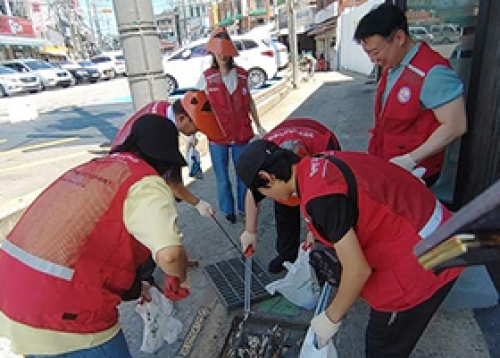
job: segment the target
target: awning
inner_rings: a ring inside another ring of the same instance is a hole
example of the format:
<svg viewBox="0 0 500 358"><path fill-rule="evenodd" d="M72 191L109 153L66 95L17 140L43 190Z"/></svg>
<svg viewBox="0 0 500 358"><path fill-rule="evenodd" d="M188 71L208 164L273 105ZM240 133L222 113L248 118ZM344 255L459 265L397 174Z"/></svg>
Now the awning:
<svg viewBox="0 0 500 358"><path fill-rule="evenodd" d="M234 22L235 21L231 18L227 18L219 22L219 25L222 26L228 26L233 24Z"/></svg>
<svg viewBox="0 0 500 358"><path fill-rule="evenodd" d="M327 32L336 28L336 23L337 25L336 17L335 19L331 19L324 22L320 24L316 24L315 27L308 31L308 36L315 36L323 34Z"/></svg>
<svg viewBox="0 0 500 358"><path fill-rule="evenodd" d="M32 38L17 36L6 36L0 35L0 44L11 45L30 46L35 47L49 45L51 44L51 42L45 39L36 38Z"/></svg>
<svg viewBox="0 0 500 358"><path fill-rule="evenodd" d="M258 8L249 11L249 16L259 16L267 14L267 10L264 8Z"/></svg>
<svg viewBox="0 0 500 358"><path fill-rule="evenodd" d="M40 53L58 56L67 56L67 50L65 47L61 46L45 46L41 48L40 49Z"/></svg>

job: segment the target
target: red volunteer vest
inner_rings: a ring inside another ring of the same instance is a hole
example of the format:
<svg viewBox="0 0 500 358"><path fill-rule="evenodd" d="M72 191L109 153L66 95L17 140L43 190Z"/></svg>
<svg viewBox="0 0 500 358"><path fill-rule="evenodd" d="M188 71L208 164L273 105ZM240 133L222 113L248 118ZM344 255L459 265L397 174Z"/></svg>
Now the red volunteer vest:
<svg viewBox="0 0 500 358"><path fill-rule="evenodd" d="M238 82L236 90L231 95L228 91L222 79L221 73L218 69L210 68L204 72L207 84L207 97L210 103L212 110L226 133L226 137L213 142L217 144L243 144L248 142L254 135L249 114L250 108L250 95L247 82L248 72L237 66L236 69Z"/></svg>
<svg viewBox="0 0 500 358"><path fill-rule="evenodd" d="M286 147L285 143L296 141L300 143L303 148L302 152L296 153L300 156L311 155L327 150L339 150L340 148L339 142L333 132L320 123L314 120L306 118L294 118L292 119L287 119L277 126L267 134L265 135L263 139L274 142L276 145Z"/></svg>
<svg viewBox="0 0 500 358"><path fill-rule="evenodd" d="M123 222L123 205L129 188L143 177L157 174L150 166L136 157L126 154L114 154L103 158L90 161L66 172L41 194L25 213L6 239L0 251L0 310L12 320L32 327L72 333L94 333L110 328L118 322L117 306L121 301L120 294L131 287L137 267L148 258L150 251L128 233Z"/></svg>
<svg viewBox="0 0 500 358"><path fill-rule="evenodd" d="M121 127L113 141L111 147L112 149L119 145L123 143L130 133L132 125L134 124L136 120L144 115L149 114L156 114L167 118L168 107L169 109L170 105L167 101L159 100L160 101L155 101L148 104L142 108L137 112L130 117L125 124Z"/></svg>
<svg viewBox="0 0 500 358"><path fill-rule="evenodd" d="M420 101L420 95L426 75L433 67L439 65L451 67L448 61L435 52L425 43L421 43L419 50L396 82L388 95L385 106L382 106L382 99L387 83L388 71L383 71L377 91L375 106L375 126L370 131L372 135L367 152L383 159L388 160L393 157L402 155L412 151L426 141L431 134L440 126L432 110L424 109ZM418 165L426 168L425 178L435 175L442 169L444 160L444 150L422 161Z"/></svg>
<svg viewBox="0 0 500 358"><path fill-rule="evenodd" d="M437 275L424 269L418 262L413 253L413 248L420 240L424 239L443 222L450 217L450 212L439 203L428 189L410 173L381 159L375 158L363 153L345 152L335 152L334 156L344 162L352 170L357 182L359 216L355 230L361 247L369 265L372 269L372 273L362 290L361 295L374 309L389 312L406 310L415 306L428 299L441 287L458 276L463 269L448 269ZM339 193L347 194L347 183L336 165L324 158L306 157L297 165L297 181L301 197L301 209L309 228L321 242L330 247L335 247L328 241L314 228L314 219L308 215L306 208L308 202L317 197Z"/></svg>

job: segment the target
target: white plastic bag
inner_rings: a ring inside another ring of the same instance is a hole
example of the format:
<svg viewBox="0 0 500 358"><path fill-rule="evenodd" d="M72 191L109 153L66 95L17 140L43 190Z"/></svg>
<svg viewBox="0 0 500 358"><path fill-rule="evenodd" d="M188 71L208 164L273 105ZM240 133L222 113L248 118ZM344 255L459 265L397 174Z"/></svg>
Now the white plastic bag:
<svg viewBox="0 0 500 358"><path fill-rule="evenodd" d="M313 329L309 326L306 336L302 345L300 353L299 358L338 358L337 351L333 342L333 337L323 348L317 348L316 337ZM329 303L332 290L332 286L326 281L321 291L315 311L315 315L317 315L324 311L327 307Z"/></svg>
<svg viewBox="0 0 500 358"><path fill-rule="evenodd" d="M299 358L338 358L337 350L334 345L333 340L330 340L327 345L320 349L316 348L314 341L314 333L313 328L309 327L301 349Z"/></svg>
<svg viewBox="0 0 500 358"><path fill-rule="evenodd" d="M189 175L190 177L194 177L198 179L203 179L203 172L201 166L200 154L199 153L195 146L190 145L186 153L186 160L188 167L189 171Z"/></svg>
<svg viewBox="0 0 500 358"><path fill-rule="evenodd" d="M307 309L314 309L318 301L320 290L313 268L309 265L309 256L311 249L304 249L300 246L297 260L293 264L287 261L283 264L288 271L286 275L281 279L272 282L267 285L266 289L270 294L274 295L277 290L280 293L288 300L292 303L300 307Z"/></svg>
<svg viewBox="0 0 500 358"><path fill-rule="evenodd" d="M136 306L135 311L143 318L144 326L143 341L140 350L146 353L155 353L160 349L164 341L170 344L176 341L182 329L182 323L173 316L173 303L154 287L151 287L150 292L152 300Z"/></svg>

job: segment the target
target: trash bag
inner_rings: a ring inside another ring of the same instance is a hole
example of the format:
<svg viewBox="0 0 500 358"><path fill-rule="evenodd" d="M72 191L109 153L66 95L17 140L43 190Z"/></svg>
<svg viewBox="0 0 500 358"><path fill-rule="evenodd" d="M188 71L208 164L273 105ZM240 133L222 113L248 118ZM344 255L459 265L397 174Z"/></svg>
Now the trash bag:
<svg viewBox="0 0 500 358"><path fill-rule="evenodd" d="M300 352L299 358L338 358L337 351L332 338L323 348L317 348L317 342L314 331L310 326L302 345ZM329 303L332 290L333 286L329 282L325 282L319 298L317 304L315 311L315 315L317 315L324 311L327 307Z"/></svg>
<svg viewBox="0 0 500 358"><path fill-rule="evenodd" d="M281 279L272 282L267 285L266 289L270 294L274 295L277 290L280 293L288 300L292 303L300 307L311 310L315 308L320 294L320 289L316 277L312 268L309 264L309 257L311 249L306 247L306 249L301 246L299 249L298 258L294 263L286 262L283 265L288 271L286 275Z"/></svg>
<svg viewBox="0 0 500 358"><path fill-rule="evenodd" d="M333 342L333 339L328 342L328 344L320 349L316 348L314 336L315 335L313 329L309 327L300 352L299 358L338 358L337 350Z"/></svg>
<svg viewBox="0 0 500 358"><path fill-rule="evenodd" d="M143 341L140 350L146 353L156 353L162 346L164 341L170 344L176 341L182 329L182 323L177 319L173 317L173 303L165 297L157 288L151 286L150 293L152 299L150 302L138 303L135 310L142 318L144 323Z"/></svg>

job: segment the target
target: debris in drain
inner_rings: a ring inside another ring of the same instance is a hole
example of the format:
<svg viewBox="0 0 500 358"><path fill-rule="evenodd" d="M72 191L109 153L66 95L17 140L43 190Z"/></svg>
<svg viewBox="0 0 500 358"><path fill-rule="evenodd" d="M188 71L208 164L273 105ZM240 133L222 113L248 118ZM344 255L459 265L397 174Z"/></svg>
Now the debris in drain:
<svg viewBox="0 0 500 358"><path fill-rule="evenodd" d="M292 338L289 332L277 323L263 332L252 331L245 326L245 320L242 320L239 325L234 336L228 342L229 349L227 353L227 357L234 358L294 358L298 356L303 342L303 338L297 339Z"/></svg>

